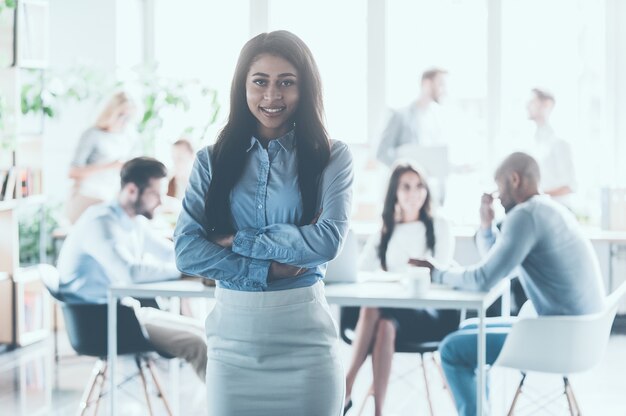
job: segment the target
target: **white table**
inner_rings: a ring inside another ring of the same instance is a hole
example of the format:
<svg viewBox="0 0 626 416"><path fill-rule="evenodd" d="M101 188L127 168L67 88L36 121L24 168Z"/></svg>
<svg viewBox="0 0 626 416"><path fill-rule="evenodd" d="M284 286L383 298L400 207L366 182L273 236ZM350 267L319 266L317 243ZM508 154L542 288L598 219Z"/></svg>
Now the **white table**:
<svg viewBox="0 0 626 416"><path fill-rule="evenodd" d="M326 297L329 303L345 306L359 306L413 308L469 309L478 311L479 324L478 345L477 414L481 416L483 409L483 394L485 387L485 356L486 350L485 317L487 308L502 296L503 315L508 316L509 306L509 280L503 280L488 292L474 292L458 291L436 286L420 297L413 297L402 284L390 282L366 282L351 284L334 284L326 286ZM140 298L165 297L179 298L184 297L201 297L210 298L214 297L215 288L203 286L200 282L188 281L165 282L111 287L109 291L108 316L108 360L109 382L109 414L113 416L116 412L116 387L117 335L117 303L119 299L128 296ZM360 278L368 279L373 276L368 273L361 273Z"/></svg>
<svg viewBox="0 0 626 416"><path fill-rule="evenodd" d="M117 391L116 387L117 383L116 373L117 357L117 306L118 300L127 296L139 298L153 298L158 296L178 299L182 297L187 298L197 297L204 298L214 298L215 287L208 287L197 281L190 281L178 280L164 282L128 285L126 286L114 286L109 289L108 310L108 333L107 337L108 345L109 398L108 414L114 416L117 414L116 397ZM178 406L176 402L172 402L173 412L178 413ZM172 368L177 368L179 363L175 362ZM173 399L177 399L177 394L173 394ZM177 389L177 382L172 384ZM177 379L177 373L173 378Z"/></svg>
<svg viewBox="0 0 626 416"><path fill-rule="evenodd" d="M477 346L478 375L477 380L477 414L482 416L484 407L483 398L486 385L485 378L486 337L485 326L486 311L499 297L503 297L502 306L502 316L509 316L510 306L510 283L508 279L504 279L488 292L479 292L459 291L433 285L430 290L420 297L413 297L407 289L399 283L373 282L354 284L337 284L327 285L325 291L328 302L342 306L361 306L407 308L468 309L477 311L479 320ZM359 273L361 277L365 273Z"/></svg>

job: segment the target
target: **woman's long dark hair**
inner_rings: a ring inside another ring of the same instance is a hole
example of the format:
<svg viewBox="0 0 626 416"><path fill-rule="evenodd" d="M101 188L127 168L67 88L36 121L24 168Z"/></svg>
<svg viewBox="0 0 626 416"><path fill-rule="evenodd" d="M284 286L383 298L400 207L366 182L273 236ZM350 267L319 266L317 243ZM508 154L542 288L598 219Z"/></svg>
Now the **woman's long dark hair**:
<svg viewBox="0 0 626 416"><path fill-rule="evenodd" d="M298 169L298 178L303 207L301 225L310 223L315 216L320 176L330 157L330 143L324 123L324 114L321 83L318 69L310 50L301 39L287 31L275 31L258 35L246 43L242 49L237 63L231 87L229 117L225 126L220 132L213 150L212 161L212 179L205 201L205 211L207 231L213 234L231 234L235 231L231 213L230 194L243 172L251 137L256 133L257 120L249 110L246 97L246 80L251 65L263 54L278 56L288 61L297 69L299 94L299 101L294 116L294 123Z"/></svg>
<svg viewBox="0 0 626 416"><path fill-rule="evenodd" d="M396 222L395 213L395 207L397 203L397 194L400 177L407 172L412 172L418 175L427 192L425 200L420 210L418 219L425 225L426 231L426 245L434 256L435 240L431 198L430 191L426 178L417 167L409 162L403 162L396 165L391 175L385 199L382 216L383 224L378 252L382 269L387 271L387 262L386 255L389 242L394 231Z"/></svg>

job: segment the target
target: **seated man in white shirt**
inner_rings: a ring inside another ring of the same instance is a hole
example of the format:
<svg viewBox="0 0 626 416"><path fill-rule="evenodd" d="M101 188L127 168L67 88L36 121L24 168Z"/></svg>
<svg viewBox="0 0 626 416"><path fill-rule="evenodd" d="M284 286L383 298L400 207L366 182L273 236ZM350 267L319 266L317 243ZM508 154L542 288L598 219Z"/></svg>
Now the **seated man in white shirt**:
<svg viewBox="0 0 626 416"><path fill-rule="evenodd" d="M63 245L58 261L58 268L61 275L60 290L67 303L107 303L107 289L113 285L177 279L181 276L175 265L175 256L173 243L153 233L148 226L148 220L152 218L155 210L161 203L162 182L167 173L165 166L153 158L140 157L126 162L121 171L121 189L116 200L92 206L85 212L74 226ZM158 350L184 359L189 362L200 379L205 380L207 350L203 325L200 321L155 309L135 307L137 317L147 331L150 341Z"/></svg>

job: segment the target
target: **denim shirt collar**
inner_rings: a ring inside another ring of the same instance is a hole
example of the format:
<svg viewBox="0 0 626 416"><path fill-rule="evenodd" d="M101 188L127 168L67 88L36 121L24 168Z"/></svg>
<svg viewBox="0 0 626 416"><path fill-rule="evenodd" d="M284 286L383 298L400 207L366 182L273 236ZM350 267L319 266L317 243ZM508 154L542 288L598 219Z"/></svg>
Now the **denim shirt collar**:
<svg viewBox="0 0 626 416"><path fill-rule="evenodd" d="M270 146L272 142L277 142L284 150L289 151L293 150L295 146L295 130L293 129L287 133L279 138L273 139L270 142ZM253 135L250 140L250 146L246 150L248 153L256 144L261 145L260 141Z"/></svg>

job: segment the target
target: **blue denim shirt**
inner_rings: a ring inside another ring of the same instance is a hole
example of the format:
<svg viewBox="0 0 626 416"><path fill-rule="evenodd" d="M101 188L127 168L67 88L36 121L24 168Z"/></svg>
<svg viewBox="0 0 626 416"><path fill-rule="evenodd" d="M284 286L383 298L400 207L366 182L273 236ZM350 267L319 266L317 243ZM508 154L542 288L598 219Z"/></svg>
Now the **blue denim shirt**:
<svg viewBox="0 0 626 416"><path fill-rule="evenodd" d="M266 150L256 138L251 138L247 160L242 176L230 194L231 208L236 231L232 248L224 248L208 240L205 224L205 198L212 176L211 159L212 145L199 151L193 168L174 235L177 266L182 273L216 279L220 287L244 291L271 291L310 286L324 277L327 262L337 255L348 230L351 205L353 174L352 156L347 146L340 141L332 141L330 161L322 174L316 212L322 212L315 224L301 226L297 225L302 214L302 204L298 181L296 142L293 130L286 135L270 142ZM272 261L310 269L300 276L268 282L268 271Z"/></svg>
<svg viewBox="0 0 626 416"><path fill-rule="evenodd" d="M479 248L485 255L481 262L471 267L446 270L433 269L433 282L447 284L458 288L474 290L488 290L519 266L520 282L539 315L576 315L598 313L604 306L604 289L597 257L589 241L583 234L580 226L570 211L546 195L537 195L514 207L507 215L503 223L501 233L493 229L479 231L477 238Z"/></svg>

